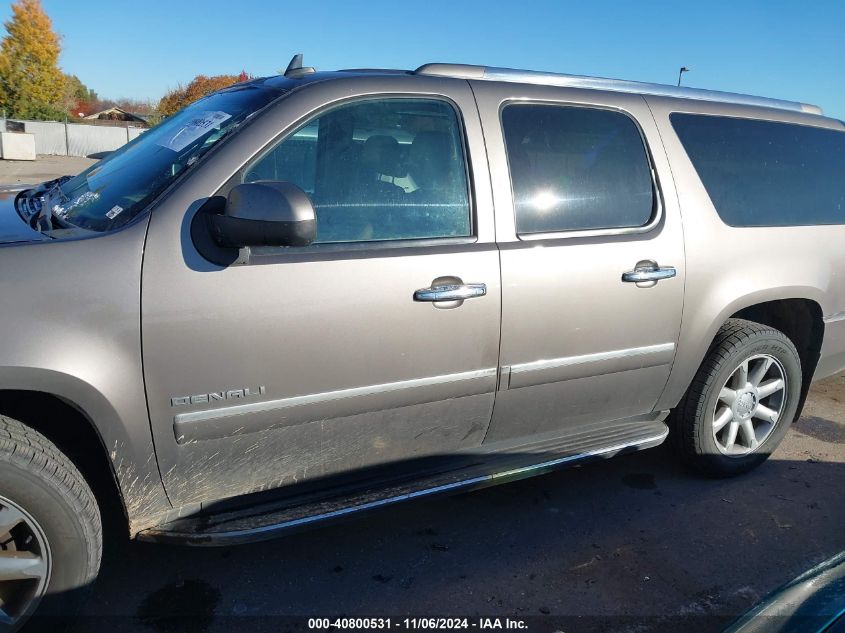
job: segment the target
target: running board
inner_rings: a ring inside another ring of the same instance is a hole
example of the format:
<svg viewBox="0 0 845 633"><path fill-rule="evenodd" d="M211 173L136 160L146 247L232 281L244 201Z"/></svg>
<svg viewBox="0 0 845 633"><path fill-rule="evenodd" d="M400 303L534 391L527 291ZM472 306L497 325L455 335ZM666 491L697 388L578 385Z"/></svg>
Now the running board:
<svg viewBox="0 0 845 633"><path fill-rule="evenodd" d="M320 523L334 521L405 501L476 489L531 477L578 463L644 449L661 444L668 434L668 428L662 421L662 415L655 419L626 424L623 432L618 425L593 435L587 442L582 434L568 446L564 437L544 445L532 442L528 451L510 450L508 462L490 465L500 453L478 453L479 457L491 462L378 489L365 490L334 497L284 505L268 503L245 509L217 514L189 516L140 532L136 538L143 541L199 546L224 546L272 539L286 532L304 529Z"/></svg>

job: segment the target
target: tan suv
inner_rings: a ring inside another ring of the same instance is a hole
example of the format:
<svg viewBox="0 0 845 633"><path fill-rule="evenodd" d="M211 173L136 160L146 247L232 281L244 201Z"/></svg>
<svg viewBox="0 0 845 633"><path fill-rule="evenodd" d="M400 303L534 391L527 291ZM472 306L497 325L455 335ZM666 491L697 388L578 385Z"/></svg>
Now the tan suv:
<svg viewBox="0 0 845 633"><path fill-rule="evenodd" d="M811 105L640 83L436 63L412 71L346 71L319 73L293 62L285 76L248 81L198 101L79 175L0 195L0 279L4 326L0 335L0 473L0 626L18 627L44 597L59 604L95 579L101 552L100 507L121 505L132 538L206 545L249 541L403 500L511 480L575 462L658 445L669 435L681 460L708 476L730 476L756 467L774 450L801 409L810 381L845 369L845 126Z"/></svg>

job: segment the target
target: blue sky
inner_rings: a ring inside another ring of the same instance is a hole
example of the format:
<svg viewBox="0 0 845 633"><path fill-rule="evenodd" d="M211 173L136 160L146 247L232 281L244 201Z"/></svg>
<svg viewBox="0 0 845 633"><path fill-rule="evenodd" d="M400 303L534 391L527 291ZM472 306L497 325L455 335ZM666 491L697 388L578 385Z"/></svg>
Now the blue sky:
<svg viewBox="0 0 845 633"><path fill-rule="evenodd" d="M692 68L683 81L687 85L798 100L821 105L827 114L845 119L845 1L757 2L702 0L695 2L614 2L595 0L576 2L494 2L425 0L420 2L390 0L281 2L274 0L147 0L143 3L109 0L41 0L63 39L62 66L104 97L158 98L169 88L198 74L238 73L242 68L255 75L273 74L285 66L294 52L304 52L306 63L322 69L369 67L413 68L430 61L476 63L669 83L675 83L680 65ZM0 20L10 16L8 0L0 0Z"/></svg>

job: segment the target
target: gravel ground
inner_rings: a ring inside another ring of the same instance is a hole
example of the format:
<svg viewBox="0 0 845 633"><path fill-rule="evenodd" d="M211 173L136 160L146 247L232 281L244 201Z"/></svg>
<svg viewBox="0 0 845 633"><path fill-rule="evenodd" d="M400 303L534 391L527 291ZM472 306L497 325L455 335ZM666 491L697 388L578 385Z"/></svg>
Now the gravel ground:
<svg viewBox="0 0 845 633"><path fill-rule="evenodd" d="M774 455L754 473L736 479L712 481L695 478L677 467L665 447L468 494L407 504L348 522L264 543L224 549L195 549L113 541L108 545L100 577L73 631L205 632L306 630L308 617L361 616L423 617L453 615L523 618L531 631L599 632L716 631L772 589L845 548L845 375L816 384L803 414ZM0 182L35 181L80 171L93 161L47 156L34 163L0 161Z"/></svg>

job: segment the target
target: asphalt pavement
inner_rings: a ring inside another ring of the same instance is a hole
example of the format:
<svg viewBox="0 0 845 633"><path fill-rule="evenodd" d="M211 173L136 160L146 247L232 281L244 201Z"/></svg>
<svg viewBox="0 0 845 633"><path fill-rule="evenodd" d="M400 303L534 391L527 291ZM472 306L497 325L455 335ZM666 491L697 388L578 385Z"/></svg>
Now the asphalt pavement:
<svg viewBox="0 0 845 633"><path fill-rule="evenodd" d="M667 446L463 495L404 504L344 523L263 543L220 549L199 549L137 543L109 545L99 581L74 631L205 632L308 630L308 618L350 616L389 617L403 625L405 617L466 616L474 623L481 616L524 622L530 631L598 632L717 631L774 588L845 548L845 375L816 384L803 417L793 426L782 445L763 466L748 475L728 480L706 480L690 475L676 465Z"/></svg>

